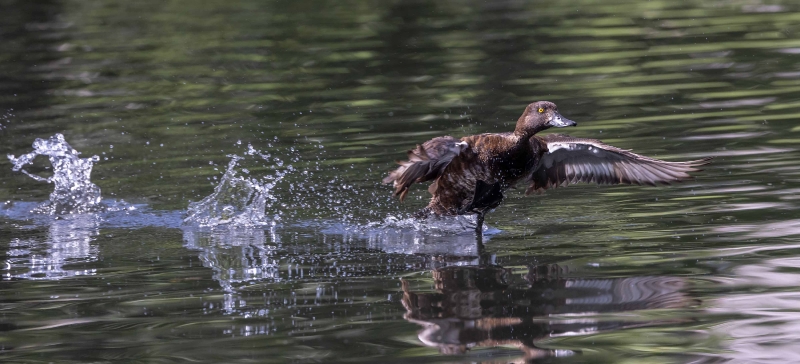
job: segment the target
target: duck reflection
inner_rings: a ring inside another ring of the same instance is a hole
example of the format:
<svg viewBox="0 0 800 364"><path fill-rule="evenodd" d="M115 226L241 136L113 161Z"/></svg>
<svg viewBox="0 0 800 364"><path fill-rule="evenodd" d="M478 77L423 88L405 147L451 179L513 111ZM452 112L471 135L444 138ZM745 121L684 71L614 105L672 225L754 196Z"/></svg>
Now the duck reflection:
<svg viewBox="0 0 800 364"><path fill-rule="evenodd" d="M267 334L279 328L299 335L313 332L326 322L333 324L343 319L371 320L375 300L388 300L381 310L391 306L404 311L404 318L423 327L417 337L424 345L439 348L441 352L454 354L478 347L517 346L528 361L541 357L572 355L572 351L541 348L537 345L542 339L560 336L572 336L658 324L663 322L644 321L642 315L608 315L614 313L684 307L695 303L686 294L686 281L673 277L581 278L579 273L564 266L527 264L512 257L506 267L497 263L496 258L484 251L482 242L460 236L438 237L449 252L467 252L463 256L434 249L428 241L410 232L402 233L387 229L377 233L348 234L337 231L282 232L278 229L232 229L207 230L185 229L185 246L197 251L203 265L211 268L224 293L222 301L208 302L209 308L242 317L267 320L257 327L240 328L239 335ZM394 290L397 275L408 276L421 271L429 271L433 281L405 278L400 280L401 304L394 303L397 295L386 293L386 286ZM274 320L287 315L309 319L287 322Z"/></svg>
<svg viewBox="0 0 800 364"><path fill-rule="evenodd" d="M677 277L638 277L607 279L566 278L569 269L556 265L531 265L523 273L491 263L467 266L450 266L433 269L431 273L434 284L434 292L421 290L430 287L426 282L425 287L410 280L402 280L402 303L406 310L405 319L424 327L417 336L424 345L438 348L442 353L459 354L475 347L515 346L519 348L528 362L540 357L575 355L570 350L550 350L537 347L536 343L542 339L560 336L572 336L656 324L656 322L626 321L593 318L600 314L640 310L684 307L693 303L684 292L686 282Z"/></svg>

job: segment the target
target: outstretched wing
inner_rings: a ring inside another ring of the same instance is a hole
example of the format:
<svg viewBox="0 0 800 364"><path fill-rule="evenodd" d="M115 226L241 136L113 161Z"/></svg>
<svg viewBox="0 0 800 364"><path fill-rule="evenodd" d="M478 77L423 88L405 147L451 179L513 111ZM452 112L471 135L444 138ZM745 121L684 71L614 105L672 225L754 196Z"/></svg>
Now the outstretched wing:
<svg viewBox="0 0 800 364"><path fill-rule="evenodd" d="M414 149L408 151L408 161L397 161L400 167L390 173L382 182L386 184L393 183L395 190L394 194L402 201L408 192L408 187L414 183L429 181L438 178L453 159L463 151L467 147L467 143L452 137L447 136L443 137L438 137L419 145Z"/></svg>
<svg viewBox="0 0 800 364"><path fill-rule="evenodd" d="M546 189L582 182L602 184L648 184L654 186L658 183L667 185L690 178L689 172L699 171L698 167L709 163L711 158L682 162L670 162L643 156L602 143L598 140L577 138L561 134L553 134L538 138L547 145L548 149L532 172L526 194L533 192L540 192Z"/></svg>

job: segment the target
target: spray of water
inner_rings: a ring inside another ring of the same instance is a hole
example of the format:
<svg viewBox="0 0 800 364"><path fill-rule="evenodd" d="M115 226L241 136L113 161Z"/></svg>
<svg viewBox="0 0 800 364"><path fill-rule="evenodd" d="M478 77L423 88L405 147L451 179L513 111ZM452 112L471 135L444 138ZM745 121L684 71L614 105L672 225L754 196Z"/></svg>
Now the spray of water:
<svg viewBox="0 0 800 364"><path fill-rule="evenodd" d="M9 160L13 163L12 171L24 173L35 180L54 184L54 189L50 196L49 200L36 207L32 212L57 215L96 212L102 210L101 202L101 191L99 187L90 181L93 164L99 160L99 156L93 156L89 158L79 158L81 153L72 148L65 140L63 134L56 134L47 139L37 138L32 145L35 150L31 152L20 156L8 155ZM23 167L29 164L39 155L47 156L53 168L53 176L46 178L26 171Z"/></svg>
<svg viewBox="0 0 800 364"><path fill-rule="evenodd" d="M285 165L281 159L261 152L248 145L248 149L244 156L228 155L231 159L223 176L211 195L198 202L189 204L187 217L183 220L187 224L202 227L230 226L245 227L265 226L277 223L280 219L281 211L272 208L277 199L272 193L272 189L287 175L295 169L290 165ZM261 160L274 169L274 173L256 177L250 176L250 170L239 165L244 161L253 158Z"/></svg>
<svg viewBox="0 0 800 364"><path fill-rule="evenodd" d="M184 225L205 228L229 227L238 228L273 226L283 220L290 220L292 225L307 227L316 226L330 233L337 231L343 234L383 235L383 232L416 231L436 237L465 233L473 234L475 223L474 216L420 219L408 216L388 216L379 221L356 221L352 212L373 213L369 205L363 205L362 191L338 177L323 177L314 174L321 166L297 170L292 164L283 162L282 158L298 163L299 159L293 147L280 152L272 152L281 158L262 152L248 145L246 153L229 155L231 159L214 192L200 201L189 205ZM244 166L257 165L252 170Z"/></svg>
<svg viewBox="0 0 800 364"><path fill-rule="evenodd" d="M7 127L7 126L13 118L13 113L12 115L13 109L9 109L4 112L0 113L0 130L2 130Z"/></svg>

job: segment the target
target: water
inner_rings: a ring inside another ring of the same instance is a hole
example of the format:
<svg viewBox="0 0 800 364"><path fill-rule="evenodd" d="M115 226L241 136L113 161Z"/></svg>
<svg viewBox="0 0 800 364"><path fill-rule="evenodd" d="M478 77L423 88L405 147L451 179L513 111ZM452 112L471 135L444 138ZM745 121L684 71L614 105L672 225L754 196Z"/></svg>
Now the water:
<svg viewBox="0 0 800 364"><path fill-rule="evenodd" d="M21 172L37 181L51 183L55 186L48 200L35 208L33 212L58 215L73 214L79 214L97 211L101 209L101 189L91 181L91 172L94 162L99 161L99 157L83 158L77 157L80 153L71 147L65 140L63 134L56 134L46 140L37 138L33 144L34 151L17 157L9 153L8 158L13 164L12 171ZM27 165L32 164L34 159L39 155L48 157L53 171L53 176L45 178L22 169Z"/></svg>
<svg viewBox="0 0 800 364"><path fill-rule="evenodd" d="M214 192L200 201L189 205L188 214L184 221L188 225L212 228L225 225L230 225L236 227L245 227L267 225L278 221L280 211L275 211L274 204L276 198L272 195L272 191L286 174L293 172L294 168L290 165L283 168L283 161L256 150L249 144L245 156L230 155L231 160L228 164L219 184L214 188ZM250 174L249 170L238 165L245 157L260 158L264 164L282 169L271 175L252 177L245 177L238 174ZM276 212L269 217L268 212Z"/></svg>
<svg viewBox="0 0 800 364"><path fill-rule="evenodd" d="M65 171L82 171L93 208L51 208L56 184L34 181L4 158L0 162L0 359L4 362L462 362L797 362L800 358L797 342L800 216L797 212L800 73L798 62L800 7L788 1L577 1L548 3L519 1L308 1L172 2L38 1L0 0L0 153L31 156L33 141L64 135ZM469 220L446 226L407 220L426 203L425 187L415 188L401 204L380 181L409 148L432 137L510 130L526 103L548 99L580 126L567 132L670 161L716 157L697 178L669 188L573 186L530 198L516 191L485 221L491 228L480 251L473 235L458 232ZM44 180L58 176L51 154L40 153L21 169Z"/></svg>

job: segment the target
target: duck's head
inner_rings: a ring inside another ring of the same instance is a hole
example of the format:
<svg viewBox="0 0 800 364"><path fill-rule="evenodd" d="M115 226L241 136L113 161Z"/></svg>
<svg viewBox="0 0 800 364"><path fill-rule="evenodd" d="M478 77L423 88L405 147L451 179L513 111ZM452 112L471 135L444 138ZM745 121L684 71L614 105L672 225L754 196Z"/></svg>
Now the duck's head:
<svg viewBox="0 0 800 364"><path fill-rule="evenodd" d="M523 113L518 120L514 134L519 134L529 136L552 127L561 127L576 126L577 123L562 116L558 111L557 107L554 103L546 101L538 101L528 105Z"/></svg>

